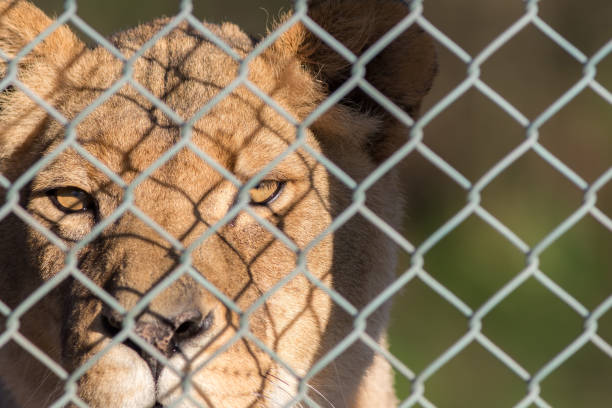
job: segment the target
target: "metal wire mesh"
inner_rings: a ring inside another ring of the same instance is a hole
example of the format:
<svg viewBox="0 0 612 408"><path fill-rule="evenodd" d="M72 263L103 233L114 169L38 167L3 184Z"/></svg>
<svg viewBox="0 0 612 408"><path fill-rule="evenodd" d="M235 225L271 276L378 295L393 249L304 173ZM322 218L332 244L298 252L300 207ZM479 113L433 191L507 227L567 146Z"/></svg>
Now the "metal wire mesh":
<svg viewBox="0 0 612 408"><path fill-rule="evenodd" d="M526 0L524 14L476 55L470 55L429 21L424 14L424 1L405 1L411 13L359 57L331 36L307 15L307 0L296 0L293 16L258 44L246 58L242 58L194 17L191 0L181 0L179 11L167 25L128 59L77 15L77 0L66 0L64 11L55 22L12 58L0 51L0 56L8 65L7 73L0 83L0 90L12 85L25 93L66 129L64 142L12 182L0 173L0 186L7 190L6 201L0 208L0 220L13 213L66 253L64 269L41 286L13 310L0 300L0 313L7 317L6 329L0 335L0 347L12 340L24 348L66 383L64 396L50 406L60 407L70 402L82 407L87 406L78 398L76 382L109 349L129 338L165 365L169 359L133 332L136 318L154 298L184 274L189 275L242 317L242 326L227 346L244 337L255 343L296 377L301 377L275 353L248 330L248 320L276 291L299 274L304 275L354 318L354 331L318 361L302 379L299 391L293 402L304 401L312 406L318 406L307 395L307 382L357 341L362 341L387 359L396 370L411 381L413 391L399 406L434 407L427 397L425 384L435 373L472 343L478 343L526 383L526 393L515 407L550 407L540 392L540 383L586 344L591 343L612 359L612 346L598 334L598 320L612 308L612 295L607 297L599 306L589 309L540 270L540 255L565 233L585 217L591 216L608 230L612 230L612 219L598 208L597 193L612 180L612 166L590 184L539 142L539 129L584 89L589 88L611 105L612 93L596 79L597 65L612 53L612 39L589 58L538 16L538 0ZM135 188L185 146L241 190L238 204L187 248L132 204ZM305 248L301 249L281 231L250 209L248 191L262 180L266 173L297 149L303 149L314 157L353 192L353 203L334 220L331 225ZM146 51L185 20L240 64L239 74L231 84L207 103L192 118L182 118L132 78L133 65ZM191 266L191 254L203 242L242 211L247 212L298 255L297 267L247 310L242 310ZM17 75L19 62L58 27L69 22L105 48L124 64L123 77L73 119L69 120L22 83ZM47 165L66 149L73 149L126 191L124 202L112 215L96 225L86 237L71 247L41 225L19 205L20 191ZM190 139L193 124L241 84L273 108L297 129L298 138L283 153L245 184L194 145ZM126 84L135 88L181 128L182 139L128 185L76 141L76 127L99 106ZM351 77L301 123L248 79L248 65L284 32L299 21L353 65ZM74 372L67 372L19 332L21 317L68 277L74 277L108 305L125 316L124 327L107 347ZM78 269L76 254L128 210L170 243L181 256L181 265L141 299L137 306L128 311ZM358 310L339 294L314 277L306 268L306 257L311 249L357 213L375 225L410 255L410 267L364 309ZM361 182L357 182L333 163L305 144L305 130L323 113L356 88L362 90L410 130L410 139ZM365 80L365 66L411 25L418 25L465 64L467 74L464 80L416 121ZM415 373L405 364L378 344L365 331L366 321L381 305L416 278L420 280L453 306L467 319L467 332L421 372ZM583 319L584 331L551 360L535 372L529 372L482 332L483 319L506 298L530 278L535 279ZM532 121L481 79L481 67L493 54L528 25L536 28L583 66L583 77ZM583 193L583 204L535 245L529 245L480 204L482 192L501 174L528 152L534 152ZM467 201L462 208L417 247L365 206L367 190L393 167L416 150L464 191ZM471 215L479 217L525 256L524 268L476 310L426 272L424 256ZM473 183L427 146L424 128L469 90L477 90L498 106L524 129L525 140ZM190 378L184 377L183 386L189 390ZM225 348L220 350L208 360L223 352Z"/></svg>

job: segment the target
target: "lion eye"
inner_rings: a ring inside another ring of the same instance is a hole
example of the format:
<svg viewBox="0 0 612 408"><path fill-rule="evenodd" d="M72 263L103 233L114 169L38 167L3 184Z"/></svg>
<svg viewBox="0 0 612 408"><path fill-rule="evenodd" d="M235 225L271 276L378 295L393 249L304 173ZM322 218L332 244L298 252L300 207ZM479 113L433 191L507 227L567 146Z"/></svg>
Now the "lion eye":
<svg viewBox="0 0 612 408"><path fill-rule="evenodd" d="M75 187L62 187L49 191L49 196L54 205L63 212L69 213L85 212L94 209L94 200L87 192Z"/></svg>
<svg viewBox="0 0 612 408"><path fill-rule="evenodd" d="M265 205L270 203L276 199L280 193L284 185L284 183L278 181L268 180L264 180L256 186L250 190L251 204L254 205Z"/></svg>

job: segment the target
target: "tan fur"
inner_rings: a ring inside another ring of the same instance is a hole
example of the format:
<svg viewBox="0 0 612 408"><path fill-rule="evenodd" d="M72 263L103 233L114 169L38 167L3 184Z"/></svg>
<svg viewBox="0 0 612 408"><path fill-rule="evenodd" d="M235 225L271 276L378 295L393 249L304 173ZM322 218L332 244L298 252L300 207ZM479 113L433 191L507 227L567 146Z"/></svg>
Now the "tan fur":
<svg viewBox="0 0 612 408"><path fill-rule="evenodd" d="M296 127L242 84L234 85L240 65L184 23L149 48L130 66L133 84L125 83L90 114L80 118L79 113L120 80L125 66L103 47L88 49L65 27L58 28L19 62L17 73L2 69L19 81L0 95L0 173L14 182L34 163L62 148L20 191L18 202L36 221L25 220L17 210L0 220L0 299L13 309L43 283L68 272L66 254L39 231L48 228L67 249L84 238L88 241L76 254L79 275L107 291L127 311L140 307L134 332L150 341L148 330L165 330L166 321L194 310L211 317L212 327L175 343L172 353L153 340L171 367L160 368L158 379L133 345L117 343L78 378L78 397L92 407L150 407L188 397L174 407L192 407L190 399L206 407L274 407L289 403L297 393L300 377L309 376L310 398L327 407L391 407L395 405L390 365L359 339L330 364L312 377L310 368L353 331L354 317L334 302L310 277L331 288L360 311L394 278L395 250L391 240L357 213L335 231L327 231L332 221L351 206L354 193L302 147L287 156L263 178L285 182L282 192L267 206L252 206L221 226L216 225L233 207L239 189L199 156L205 154L245 183L296 141ZM248 81L274 99L295 121L302 121L350 75L350 65L298 23L249 64ZM21 317L19 332L71 374L108 345L112 334L104 323L124 318L72 276L68 276ZM309 148L327 157L357 182L364 179L407 138L408 130L357 90L352 92L305 130L304 139ZM435 74L435 57L430 39L416 27L411 27L367 65L366 79L411 115L415 113ZM408 11L393 0L323 0L311 2L310 17L359 56ZM0 378L20 407L42 407L62 396L64 384L12 340L0 348ZM26 1L0 1L0 49L11 58L52 22ZM367 191L366 205L388 223L399 229L402 205L397 170L392 170ZM179 125L137 89L136 82L187 122L224 88L234 86L224 99L194 119L189 142L162 165L155 161L182 139ZM96 211L66 214L55 206L46 192L59 187L78 187L96 198ZM111 41L127 59L170 20L161 19L115 35ZM67 129L27 96L22 87L28 87L74 126L77 143L107 169L103 172L73 146L63 145ZM244 58L254 48L248 37L233 24L206 27ZM307 266L257 307L252 306L298 266L299 256L253 216L272 224L304 253ZM389 301L368 318L365 333L385 348ZM248 316L240 316L201 284L203 277ZM110 170L133 189L131 201L138 211L123 208L126 191L107 175ZM138 302L160 282L167 284L146 307ZM89 236L97 222L107 222L99 236ZM191 387L183 389L179 375L190 375ZM265 350L271 350L289 366L275 362ZM154 225L164 228L171 240L155 232ZM249 335L242 335L241 321L248 323ZM152 168L151 176L139 180L141 172ZM181 269L181 260L189 262L191 269ZM6 200L6 191L0 190L0 199Z"/></svg>

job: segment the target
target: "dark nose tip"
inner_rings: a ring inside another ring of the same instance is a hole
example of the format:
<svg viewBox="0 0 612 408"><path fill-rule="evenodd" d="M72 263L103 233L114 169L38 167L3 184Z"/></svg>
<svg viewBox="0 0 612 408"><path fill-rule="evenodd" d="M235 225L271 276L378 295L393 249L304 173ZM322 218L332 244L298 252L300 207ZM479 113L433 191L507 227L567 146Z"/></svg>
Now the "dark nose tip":
<svg viewBox="0 0 612 408"><path fill-rule="evenodd" d="M173 335L173 339L178 345L181 342L189 339L205 332L209 330L213 322L213 316L212 311L205 316L198 310L190 310L182 313L172 319Z"/></svg>
<svg viewBox="0 0 612 408"><path fill-rule="evenodd" d="M205 316L198 310L188 310L169 319L154 313L146 312L139 317L134 328L134 332L145 341L153 346L166 357L170 357L178 350L181 343L209 330L213 322L213 316L212 311ZM103 323L112 337L123 328L123 317L115 311L105 310L102 316ZM159 362L143 349L131 340L127 340L123 343L137 351L149 365L155 377L159 371Z"/></svg>

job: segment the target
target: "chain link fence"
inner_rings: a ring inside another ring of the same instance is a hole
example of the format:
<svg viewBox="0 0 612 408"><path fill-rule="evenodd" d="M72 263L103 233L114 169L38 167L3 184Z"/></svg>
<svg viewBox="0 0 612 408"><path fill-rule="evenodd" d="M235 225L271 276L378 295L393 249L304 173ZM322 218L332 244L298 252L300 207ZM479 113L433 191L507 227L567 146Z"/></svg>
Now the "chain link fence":
<svg viewBox="0 0 612 408"><path fill-rule="evenodd" d="M609 372L612 361L612 344L599 331L600 320L612 309L612 295L608 295L594 307L588 307L543 271L540 258L556 242L583 220L590 218L604 228L604 246L609 248L612 220L599 203L597 195L611 184L610 151L607 166L593 181L587 181L541 142L541 128L586 89L592 91L610 107L612 103L612 93L597 77L598 65L612 54L611 39L591 55L587 55L551 27L539 14L539 1L525 0L522 15L477 53L470 53L427 19L428 1L404 1L411 12L363 54L356 56L308 17L307 0L295 0L293 16L261 41L245 59L241 57L194 17L192 0L181 0L179 12L139 50L128 59L78 15L77 0L66 0L63 11L52 24L12 58L0 51L0 56L9 67L0 84L0 89L17 88L45 109L51 117L65 127L65 140L54 152L39 161L13 181L0 174L0 186L6 190L6 200L0 207L0 221L12 213L38 231L66 254L65 265L61 272L45 282L15 309L0 300L0 313L6 317L6 326L0 334L0 348L11 341L20 345L66 383L64 396L49 405L58 408L70 402L86 406L76 395L76 382L96 362L95 358L74 372L68 372L19 332L20 319L43 298L69 277L75 278L106 303L126 316L124 327L105 350L130 338L164 364L169 361L154 348L131 334L135 318L151 301L183 274L188 274L233 310L240 313L244 322L273 295L274 290L267 292L247 310L241 311L235 303L199 274L189 263L190 254L203 242L242 211L247 211L288 247L299 254L296 268L274 287L280 288L300 273L305 275L354 318L354 331L315 364L303 379L304 383L331 363L355 341L363 341L390 363L398 375L408 380L409 387L400 403L401 407L435 407L437 402L428 393L427 383L455 358L477 343L522 382L523 395L511 404L516 407L553 407L541 391L541 383L588 344L596 347ZM156 224L141 210L132 206L134 189L182 148L195 150L200 158L240 189L239 204L187 248ZM298 148L306 151L353 191L354 202L315 240L302 251L280 231L249 208L248 190L258 184L267 172ZM185 121L131 77L133 64L161 38L185 21L241 64L240 74L231 85L205 104L194 117ZM234 89L242 84L273 108L297 129L298 140L244 185L230 172L195 147L189 138L193 124ZM128 84L150 99L155 106L181 127L183 138L128 185L76 141L78 124L121 87ZM51 33L68 22L124 63L124 77L70 121L18 79L19 62ZM70 246L39 224L20 204L20 192L38 173L62 152L69 148L75 150L125 191L124 204L111 216L97 224L85 238ZM248 64L276 41L282 33L299 21L352 64L352 76L302 122L298 122L270 97L248 80ZM77 253L92 241L109 225L128 210L153 229L179 252L184 263L139 301L138 306L128 312L111 296L100 288L78 269ZM360 214L379 228L403 250L407 264L394 282L365 308L360 311L308 272L305 266L307 252L355 214ZM357 183L332 162L306 145L303 131L323 113L356 88L360 89L410 130L410 139L362 181ZM458 58L466 70L464 78L440 99L432 102L416 121L364 79L365 65L411 25L418 25L436 40L438 47ZM414 153L425 159L463 192L466 203L416 245L386 223L364 205L368 189L392 168ZM529 118L483 79L483 66L526 27L535 28L582 67L582 76L534 118ZM416 281L430 289L464 317L465 329L447 348L416 371L411 370L411 364L392 353L403 339L391 338L392 352L383 349L365 333L366 321L381 305ZM501 304L528 282L536 281L581 319L583 329L552 358L534 369L528 369L483 331L484 321ZM487 189L516 163L529 154L534 154L581 192L582 203L553 228L531 245L521 237L522 233L510 227L482 204ZM427 127L468 92L475 90L486 97L522 129L524 139L476 179L469 179L429 146ZM425 258L445 239L469 219L478 218L523 256L523 267L476 308L429 272ZM248 330L246 323L235 336L250 339L275 359L280 358ZM307 388L303 385L297 398L304 403L317 406L306 394ZM610 275L610 263L602 259L605 274ZM602 406L612 401L612 394L607 393ZM590 279L585 270L583 279Z"/></svg>

